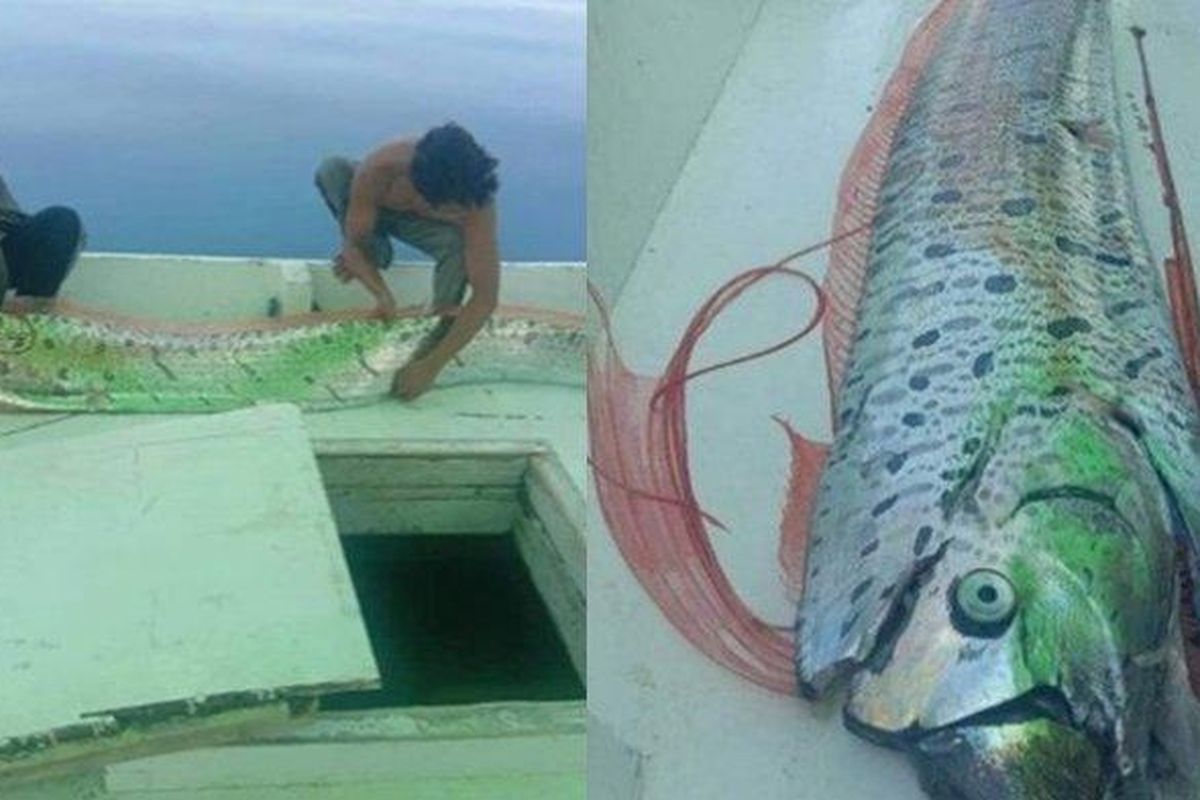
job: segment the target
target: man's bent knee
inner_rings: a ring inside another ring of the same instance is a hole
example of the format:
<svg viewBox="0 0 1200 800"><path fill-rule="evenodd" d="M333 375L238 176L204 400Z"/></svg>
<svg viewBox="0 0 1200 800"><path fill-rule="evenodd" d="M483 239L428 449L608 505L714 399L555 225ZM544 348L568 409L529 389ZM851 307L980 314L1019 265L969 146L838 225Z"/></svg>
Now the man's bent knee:
<svg viewBox="0 0 1200 800"><path fill-rule="evenodd" d="M354 169L349 159L337 156L332 156L324 159L317 168L313 179L318 187L332 187L342 183L348 183L352 178Z"/></svg>

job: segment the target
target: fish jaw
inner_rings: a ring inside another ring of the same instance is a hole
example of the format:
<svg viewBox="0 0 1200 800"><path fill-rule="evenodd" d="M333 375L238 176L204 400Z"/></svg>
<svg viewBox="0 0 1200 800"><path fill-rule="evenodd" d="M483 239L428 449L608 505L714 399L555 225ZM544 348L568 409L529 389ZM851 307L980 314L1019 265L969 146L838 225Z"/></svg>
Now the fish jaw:
<svg viewBox="0 0 1200 800"><path fill-rule="evenodd" d="M912 750L923 788L934 800L1104 800L1112 796L1113 776L1100 749L1082 731L1052 720L1041 718L998 724L981 724L958 726L928 734L916 742Z"/></svg>

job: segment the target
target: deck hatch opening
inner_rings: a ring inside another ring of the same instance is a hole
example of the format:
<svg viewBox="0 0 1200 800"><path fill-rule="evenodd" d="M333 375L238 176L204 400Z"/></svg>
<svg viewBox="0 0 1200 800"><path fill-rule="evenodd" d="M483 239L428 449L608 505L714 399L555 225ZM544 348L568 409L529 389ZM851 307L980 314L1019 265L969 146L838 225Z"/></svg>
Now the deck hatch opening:
<svg viewBox="0 0 1200 800"><path fill-rule="evenodd" d="M584 690L546 607L531 580L511 535L483 534L388 536L351 534L341 538L382 679L381 689L330 694L320 699L321 710L336 711L390 707L471 704L504 701L554 701L583 699Z"/></svg>
<svg viewBox="0 0 1200 800"><path fill-rule="evenodd" d="M585 691L581 677L583 653L582 531L569 509L578 500L551 455L539 443L482 444L319 440L315 443L318 465L382 680L378 689L344 691L321 698L322 712L502 702L555 702L584 699Z"/></svg>

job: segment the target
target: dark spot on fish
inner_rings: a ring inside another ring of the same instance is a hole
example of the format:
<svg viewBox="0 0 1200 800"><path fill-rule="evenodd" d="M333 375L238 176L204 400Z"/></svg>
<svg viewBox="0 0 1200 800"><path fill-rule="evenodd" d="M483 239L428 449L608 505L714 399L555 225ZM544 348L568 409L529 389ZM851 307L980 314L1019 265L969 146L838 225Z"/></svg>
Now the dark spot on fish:
<svg viewBox="0 0 1200 800"><path fill-rule="evenodd" d="M925 415L918 412L908 412L902 418L902 422L909 427L919 427L923 425L925 421Z"/></svg>
<svg viewBox="0 0 1200 800"><path fill-rule="evenodd" d="M924 251L924 256L931 259L944 257L952 254L956 251L952 245L941 243L927 246Z"/></svg>
<svg viewBox="0 0 1200 800"><path fill-rule="evenodd" d="M880 540L877 538L872 540L860 550L860 557L867 557L877 550L880 544Z"/></svg>
<svg viewBox="0 0 1200 800"><path fill-rule="evenodd" d="M1163 353L1159 348L1155 347L1137 358L1127 361L1124 367L1124 371L1126 376L1131 379L1138 378L1143 368L1152 360L1162 357Z"/></svg>
<svg viewBox="0 0 1200 800"><path fill-rule="evenodd" d="M60 380L67 380L69 377L69 371L66 367L59 369L57 375Z"/></svg>
<svg viewBox="0 0 1200 800"><path fill-rule="evenodd" d="M931 329L915 337L912 342L912 347L915 349L926 347L937 342L940 337L940 331L937 329Z"/></svg>
<svg viewBox="0 0 1200 800"><path fill-rule="evenodd" d="M1099 217L1099 221L1101 224L1108 225L1113 223L1121 219L1123 215L1119 209L1105 213Z"/></svg>
<svg viewBox="0 0 1200 800"><path fill-rule="evenodd" d="M1132 264L1132 260L1126 256L1114 255L1106 253L1097 252L1094 257L1099 262L1110 266L1127 267Z"/></svg>
<svg viewBox="0 0 1200 800"><path fill-rule="evenodd" d="M381 373L369 364L364 351L361 345L356 345L355 348L358 363L365 371L374 376L378 377Z"/></svg>
<svg viewBox="0 0 1200 800"><path fill-rule="evenodd" d="M42 341L45 349L51 350L55 349L56 345L55 340L47 338Z"/></svg>
<svg viewBox="0 0 1200 800"><path fill-rule="evenodd" d="M319 338L322 343L327 344L332 344L333 340L332 336L326 333L322 333Z"/></svg>
<svg viewBox="0 0 1200 800"><path fill-rule="evenodd" d="M962 193L957 190L951 189L939 192L933 195L931 199L933 203L940 204L956 203L962 199Z"/></svg>
<svg viewBox="0 0 1200 800"><path fill-rule="evenodd" d="M976 357L972 367L972 374L977 378L981 378L992 372L993 368L993 353L989 351L983 353Z"/></svg>
<svg viewBox="0 0 1200 800"><path fill-rule="evenodd" d="M963 442L962 449L963 453L969 455L975 453L981 445L981 440L977 437L969 437Z"/></svg>
<svg viewBox="0 0 1200 800"><path fill-rule="evenodd" d="M311 385L315 384L316 380L313 376L309 375L303 375L303 379L307 384Z"/></svg>
<svg viewBox="0 0 1200 800"><path fill-rule="evenodd" d="M1062 385L1058 385L1053 387L1048 394L1049 397L1061 397L1071 393L1070 387Z"/></svg>
<svg viewBox="0 0 1200 800"><path fill-rule="evenodd" d="M897 585L893 583L883 589L880 594L879 597L881 601L885 601L889 599L894 593Z"/></svg>
<svg viewBox="0 0 1200 800"><path fill-rule="evenodd" d="M861 615L861 612L857 612L843 622L840 634L842 638L845 638L854 628Z"/></svg>
<svg viewBox="0 0 1200 800"><path fill-rule="evenodd" d="M910 378L909 383L909 387L915 391L921 391L929 387L930 382L927 376L921 375L915 375Z"/></svg>
<svg viewBox="0 0 1200 800"><path fill-rule="evenodd" d="M898 473L903 467L906 462L908 456L907 452L892 454L886 462L886 469L893 475Z"/></svg>
<svg viewBox="0 0 1200 800"><path fill-rule="evenodd" d="M1062 252L1068 255L1075 256L1086 256L1090 255L1090 251L1086 246L1063 235L1060 235L1055 238L1055 246Z"/></svg>
<svg viewBox="0 0 1200 800"><path fill-rule="evenodd" d="M998 294L1005 294L1014 291L1016 287L1016 280L1014 276L1007 274L990 275L984 282L984 287L987 292Z"/></svg>
<svg viewBox="0 0 1200 800"><path fill-rule="evenodd" d="M1019 217L1029 215L1036 207L1036 201L1031 198L1020 198L1003 201L1000 205L1000 208L1003 213L1012 217Z"/></svg>
<svg viewBox="0 0 1200 800"><path fill-rule="evenodd" d="M873 507L871 512L872 516L877 518L886 512L899 500L899 494L895 494L878 503Z"/></svg>
<svg viewBox="0 0 1200 800"><path fill-rule="evenodd" d="M866 578L854 587L851 593L850 599L851 603L856 603L863 596L873 583L874 578Z"/></svg>
<svg viewBox="0 0 1200 800"><path fill-rule="evenodd" d="M1056 339L1062 340L1070 337L1077 333L1087 333L1092 330L1092 326L1086 319L1076 316L1069 316L1050 322L1047 326L1048 333Z"/></svg>
<svg viewBox="0 0 1200 800"><path fill-rule="evenodd" d="M115 375L110 371L105 371L103 374L103 378L106 382L110 382L115 380Z"/></svg>
<svg viewBox="0 0 1200 800"><path fill-rule="evenodd" d="M171 381L177 380L176 374L170 369L168 365L161 360L161 353L157 348L153 348L151 352L152 354L152 361L166 376Z"/></svg>
<svg viewBox="0 0 1200 800"><path fill-rule="evenodd" d="M914 544L914 555L920 557L927 547L933 533L933 530L931 526L926 525L919 528Z"/></svg>
<svg viewBox="0 0 1200 800"><path fill-rule="evenodd" d="M1047 137L1042 133L1017 133L1017 137L1018 141L1024 144L1037 145L1041 145L1047 143Z"/></svg>
<svg viewBox="0 0 1200 800"><path fill-rule="evenodd" d="M1116 303L1108 309L1108 314L1113 317L1122 315L1131 310L1144 307L1145 303L1141 300L1124 300Z"/></svg>

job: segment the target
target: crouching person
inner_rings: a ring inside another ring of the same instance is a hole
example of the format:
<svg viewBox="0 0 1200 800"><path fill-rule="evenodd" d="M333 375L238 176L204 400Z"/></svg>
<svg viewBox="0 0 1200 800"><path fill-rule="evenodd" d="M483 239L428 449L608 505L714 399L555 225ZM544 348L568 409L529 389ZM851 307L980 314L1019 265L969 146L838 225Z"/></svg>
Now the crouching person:
<svg viewBox="0 0 1200 800"><path fill-rule="evenodd" d="M72 208L53 206L31 214L23 212L0 175L0 311L36 311L48 308L72 268L85 241L85 235L79 215ZM15 296L6 300L6 295L11 288Z"/></svg>

